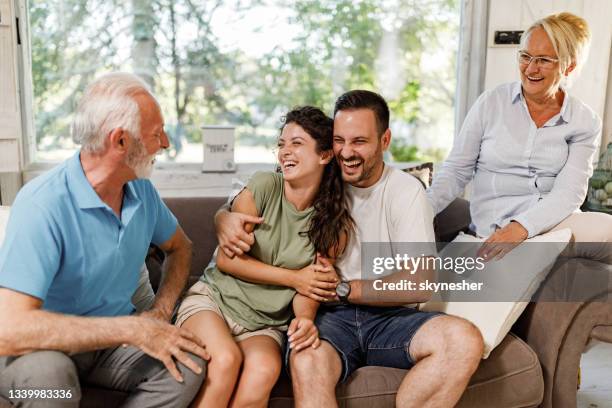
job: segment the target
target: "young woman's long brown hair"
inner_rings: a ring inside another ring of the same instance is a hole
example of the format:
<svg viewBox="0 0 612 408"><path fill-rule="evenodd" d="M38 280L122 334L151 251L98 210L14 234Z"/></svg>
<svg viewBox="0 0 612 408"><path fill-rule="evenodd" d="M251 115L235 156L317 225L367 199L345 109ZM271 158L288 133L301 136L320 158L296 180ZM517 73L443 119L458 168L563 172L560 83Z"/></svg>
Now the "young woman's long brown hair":
<svg viewBox="0 0 612 408"><path fill-rule="evenodd" d="M338 257L344 249L341 245L341 237L344 236L346 244L354 229L354 223L349 212L341 171L337 162L334 157L325 167L320 187L313 202L314 212L309 227L309 231L305 231L317 252L329 257ZM333 120L319 109L311 106L293 108L283 119L281 130L290 123L295 123L304 129L316 142L317 154L332 149L333 137Z"/></svg>

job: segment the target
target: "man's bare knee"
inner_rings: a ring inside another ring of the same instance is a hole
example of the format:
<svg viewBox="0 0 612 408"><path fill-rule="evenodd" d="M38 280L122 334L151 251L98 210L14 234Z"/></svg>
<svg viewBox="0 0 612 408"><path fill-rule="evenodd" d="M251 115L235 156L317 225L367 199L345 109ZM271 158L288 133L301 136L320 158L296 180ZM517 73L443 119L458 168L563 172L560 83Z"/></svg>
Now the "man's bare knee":
<svg viewBox="0 0 612 408"><path fill-rule="evenodd" d="M334 348L327 341L322 341L320 346L316 349L310 347L299 352L292 352L290 356L290 369L293 380L300 382L316 378L321 381L337 383L342 369L340 357Z"/></svg>
<svg viewBox="0 0 612 408"><path fill-rule="evenodd" d="M461 365L477 365L482 357L484 346L483 338L478 328L468 321L462 318L450 316L441 322L442 326L439 334L441 340L436 351L434 352L441 353L443 358L448 362L456 361Z"/></svg>
<svg viewBox="0 0 612 408"><path fill-rule="evenodd" d="M447 360L457 360L468 361L478 363L482 357L484 345L481 333L472 323L462 318L451 316L442 316L429 320L415 335L410 346L410 353L414 360L417 361L428 356L433 356Z"/></svg>
<svg viewBox="0 0 612 408"><path fill-rule="evenodd" d="M481 361L484 350L484 341L480 330L473 324L466 320L458 318L456 322L451 329L453 333L451 339L452 345L448 345L448 350L456 356L460 356L462 361L467 364L472 365L474 370L475 370ZM455 340L457 339L462 339L459 341Z"/></svg>

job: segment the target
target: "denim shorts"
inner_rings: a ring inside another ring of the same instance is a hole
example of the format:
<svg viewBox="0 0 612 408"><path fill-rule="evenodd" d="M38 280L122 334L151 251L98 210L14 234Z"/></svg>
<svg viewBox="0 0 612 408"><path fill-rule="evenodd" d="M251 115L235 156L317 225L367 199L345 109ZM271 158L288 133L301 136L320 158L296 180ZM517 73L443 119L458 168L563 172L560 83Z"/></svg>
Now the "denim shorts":
<svg viewBox="0 0 612 408"><path fill-rule="evenodd" d="M423 312L414 308L402 307L383 307L348 305L323 306L319 309L315 323L319 331L320 339L328 342L335 348L339 355L342 363L342 371L339 382L345 382L354 371L363 366L380 366L406 369L410 369L414 364L408 350L413 337L423 324L432 318L444 314L439 312ZM290 349L285 346L285 363L288 368Z"/></svg>

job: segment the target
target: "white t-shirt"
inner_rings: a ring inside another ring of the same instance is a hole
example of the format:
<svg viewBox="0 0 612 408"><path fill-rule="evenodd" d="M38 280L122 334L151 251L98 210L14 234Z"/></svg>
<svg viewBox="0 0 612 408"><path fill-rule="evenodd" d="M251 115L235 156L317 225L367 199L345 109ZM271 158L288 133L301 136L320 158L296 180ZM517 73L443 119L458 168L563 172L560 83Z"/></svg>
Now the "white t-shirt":
<svg viewBox="0 0 612 408"><path fill-rule="evenodd" d="M428 201L422 184L413 176L386 164L379 182L367 188L361 188L346 184L352 216L355 223L355 231L352 235L345 251L336 264L342 279L347 280L354 280L367 278L362 273L361 257L362 243L368 242L389 243L387 253L393 254L398 252L393 243L435 243L435 237L433 227L433 209ZM434 255L430 252L423 255Z"/></svg>

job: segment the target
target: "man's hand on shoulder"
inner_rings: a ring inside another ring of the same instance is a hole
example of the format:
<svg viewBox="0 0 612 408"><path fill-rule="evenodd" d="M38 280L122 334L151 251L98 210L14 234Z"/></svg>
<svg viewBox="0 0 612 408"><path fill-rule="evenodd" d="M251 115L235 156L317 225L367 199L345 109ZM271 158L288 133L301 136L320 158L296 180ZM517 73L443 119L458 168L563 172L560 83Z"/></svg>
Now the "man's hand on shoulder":
<svg viewBox="0 0 612 408"><path fill-rule="evenodd" d="M220 209L215 216L215 225L217 233L217 237L220 247L229 258L233 258L236 255L242 255L248 252L255 241L253 232L247 232L245 227L248 223L259 224L263 223L263 218L238 212L231 212L226 209Z"/></svg>

